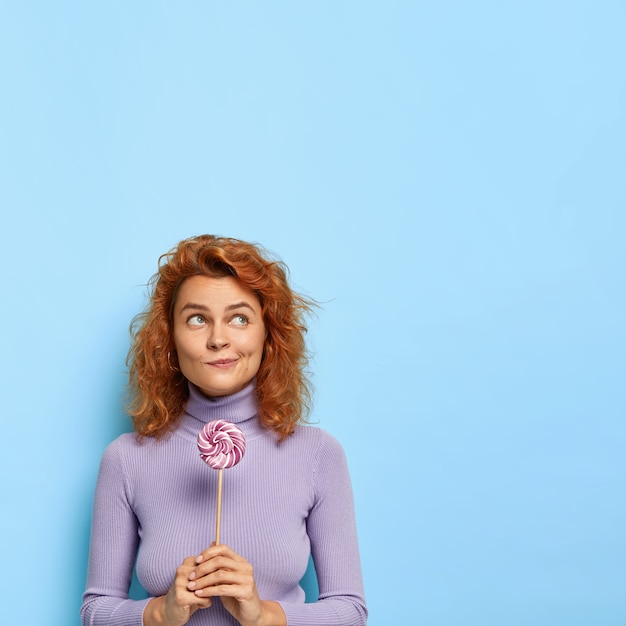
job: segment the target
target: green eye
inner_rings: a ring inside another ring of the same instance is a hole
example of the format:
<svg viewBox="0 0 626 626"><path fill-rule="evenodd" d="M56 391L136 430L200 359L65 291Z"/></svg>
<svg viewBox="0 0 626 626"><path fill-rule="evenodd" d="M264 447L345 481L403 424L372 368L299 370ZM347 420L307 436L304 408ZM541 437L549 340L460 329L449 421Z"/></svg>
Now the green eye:
<svg viewBox="0 0 626 626"><path fill-rule="evenodd" d="M235 316L232 319L232 323L235 325L243 326L247 324L248 322L248 318L244 315L240 314Z"/></svg>
<svg viewBox="0 0 626 626"><path fill-rule="evenodd" d="M199 314L198 314L191 316L188 321L189 324L193 326L199 326L204 324L205 320L203 316Z"/></svg>

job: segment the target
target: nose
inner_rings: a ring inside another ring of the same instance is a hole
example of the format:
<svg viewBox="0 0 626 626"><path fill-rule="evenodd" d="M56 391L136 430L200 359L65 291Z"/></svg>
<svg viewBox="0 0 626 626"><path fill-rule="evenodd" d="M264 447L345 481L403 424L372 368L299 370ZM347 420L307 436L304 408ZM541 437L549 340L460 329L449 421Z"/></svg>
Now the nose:
<svg viewBox="0 0 626 626"><path fill-rule="evenodd" d="M224 328L220 324L216 324L212 326L211 332L209 335L207 344L210 350L221 350L229 344L226 332Z"/></svg>

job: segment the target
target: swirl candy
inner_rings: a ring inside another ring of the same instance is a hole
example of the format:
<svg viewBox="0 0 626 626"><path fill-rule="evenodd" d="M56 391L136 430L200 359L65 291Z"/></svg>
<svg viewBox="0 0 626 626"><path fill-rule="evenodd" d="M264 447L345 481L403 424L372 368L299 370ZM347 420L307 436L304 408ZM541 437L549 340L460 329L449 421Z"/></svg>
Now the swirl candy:
<svg viewBox="0 0 626 626"><path fill-rule="evenodd" d="M235 425L225 420L215 420L205 424L198 436L197 443L201 458L211 467L218 470L232 467L242 460L246 447L246 442L242 431Z"/></svg>

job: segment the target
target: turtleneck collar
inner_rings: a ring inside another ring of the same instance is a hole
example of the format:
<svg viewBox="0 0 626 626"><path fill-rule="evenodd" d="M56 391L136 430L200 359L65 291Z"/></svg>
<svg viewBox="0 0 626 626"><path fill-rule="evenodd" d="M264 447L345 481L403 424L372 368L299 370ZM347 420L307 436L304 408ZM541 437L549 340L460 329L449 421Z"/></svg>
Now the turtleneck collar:
<svg viewBox="0 0 626 626"><path fill-rule="evenodd" d="M188 383L189 395L182 418L176 433L186 438L191 438L195 441L199 432L205 423L219 419L225 420L235 424L242 430L247 440L267 432L258 421L258 404L255 392L255 380L233 395L218 397L207 397L193 383Z"/></svg>

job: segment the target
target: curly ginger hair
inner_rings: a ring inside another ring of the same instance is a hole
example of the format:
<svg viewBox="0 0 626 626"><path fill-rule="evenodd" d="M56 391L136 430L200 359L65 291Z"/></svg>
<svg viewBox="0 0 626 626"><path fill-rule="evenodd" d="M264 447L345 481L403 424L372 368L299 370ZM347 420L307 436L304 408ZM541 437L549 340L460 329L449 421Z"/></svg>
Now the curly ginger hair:
<svg viewBox="0 0 626 626"><path fill-rule="evenodd" d="M304 316L311 312L314 302L294 292L288 283L288 270L283 262L272 258L261 246L235 239L208 235L201 235L181 241L175 248L160 257L158 272L149 280L150 298L148 308L134 318L130 328L132 341L127 360L129 368L129 399L127 407L138 436L159 438L174 429L180 420L189 393L185 378L178 367L173 338L173 311L179 289L186 278L199 275L214 277L233 276L258 296L267 333L260 368L256 376L256 393L259 406L259 420L263 426L275 432L281 441L294 431L296 424L306 421L310 409L311 385L306 373L308 354L306 350Z"/></svg>

